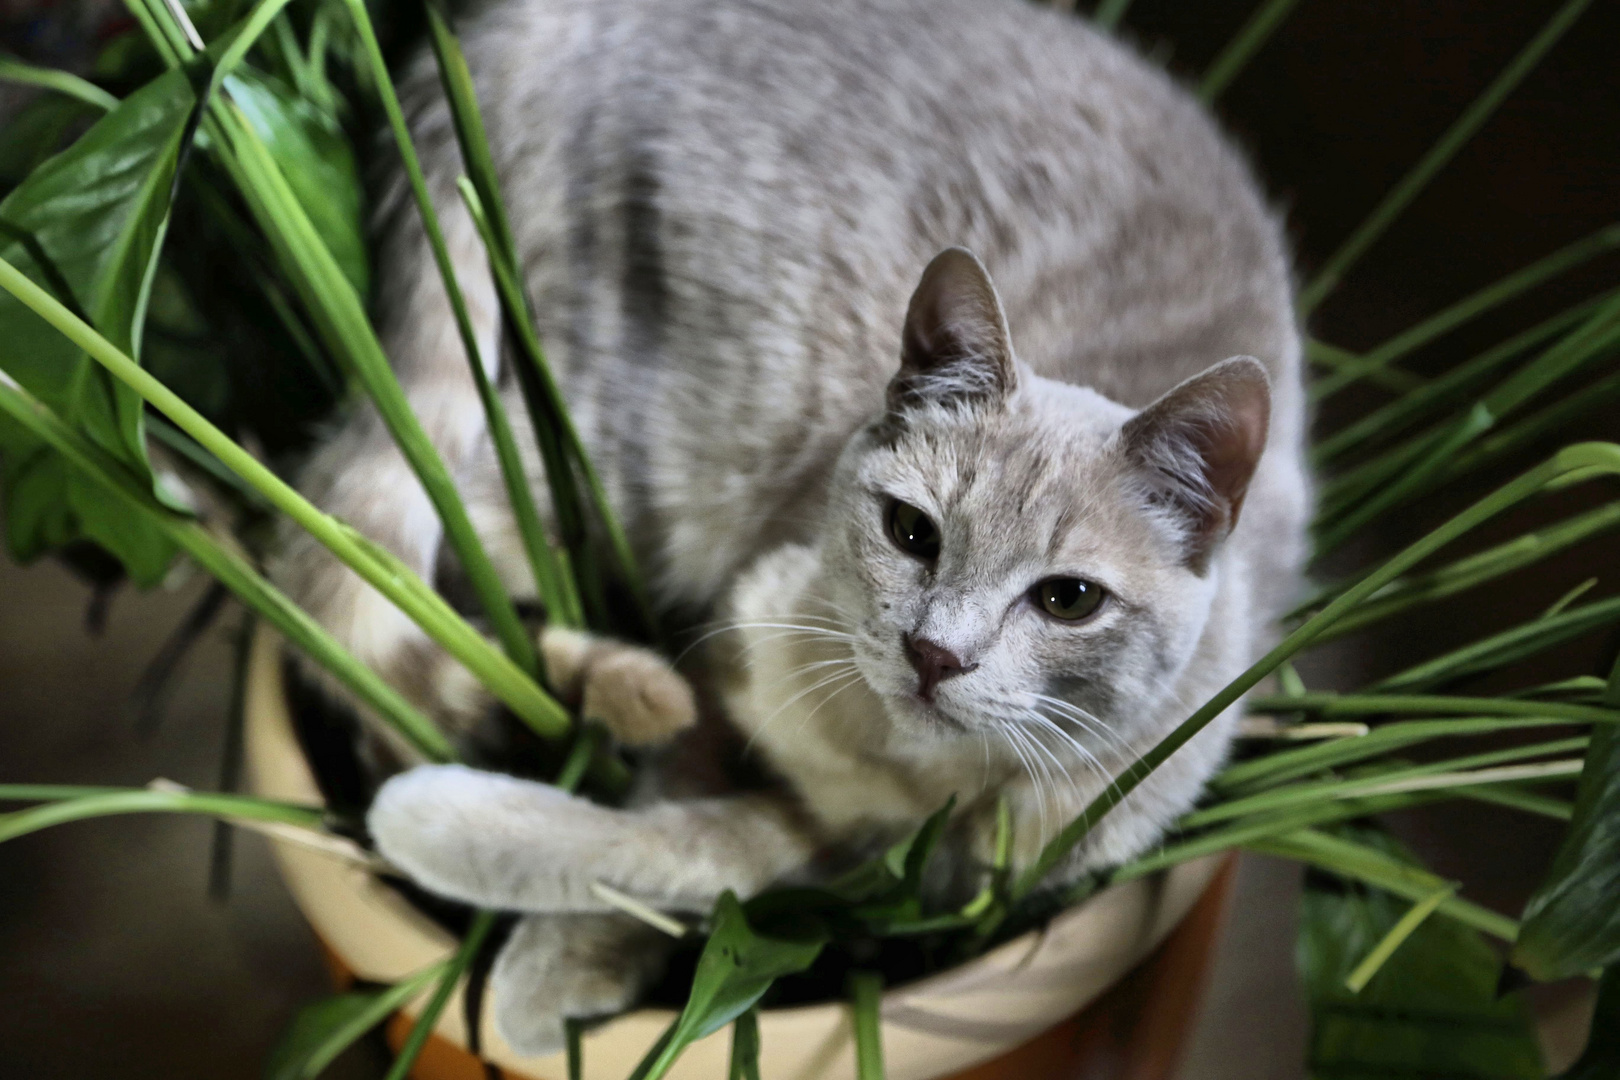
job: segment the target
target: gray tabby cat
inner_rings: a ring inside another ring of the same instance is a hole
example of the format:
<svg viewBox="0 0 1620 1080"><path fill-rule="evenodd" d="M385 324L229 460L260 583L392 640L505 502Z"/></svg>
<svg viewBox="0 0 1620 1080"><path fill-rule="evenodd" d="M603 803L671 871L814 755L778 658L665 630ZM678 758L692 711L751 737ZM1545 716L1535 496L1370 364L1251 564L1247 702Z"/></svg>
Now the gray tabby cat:
<svg viewBox="0 0 1620 1080"><path fill-rule="evenodd" d="M551 360L588 447L666 610L718 614L731 629L695 651L693 669L782 782L774 791L683 799L645 795L629 809L605 809L547 786L456 766L415 768L384 785L369 819L381 852L431 890L479 905L528 912L493 973L497 1024L517 1049L539 1053L560 1046L562 1019L624 1008L656 962L642 927L616 914L591 889L599 881L670 910L705 911L719 893L812 876L818 852L854 849L907 831L955 793L959 810L942 891L977 887L999 796L1011 802L1021 865L1130 761L1258 657L1299 580L1309 503L1300 358L1284 239L1244 166L1202 110L1164 75L1075 19L1012 0L505 0L461 28ZM534 594L447 303L415 214L398 210L379 259L388 347L413 404L461 483L478 526L514 592ZM455 731L471 733L490 698L401 615L312 543L291 541L278 568L281 582L347 645ZM373 411L362 408L314 459L303 485L321 505L444 580L437 520ZM665 743L694 721L689 686L651 652L551 630L540 639L555 686L630 745ZM1056 878L1131 857L1190 805L1227 751L1230 711L1177 754L1103 821ZM415 131L489 363L499 356L497 305L480 246L453 189L461 169L446 110L424 64L411 79ZM523 410L505 368L496 372L515 416Z"/></svg>

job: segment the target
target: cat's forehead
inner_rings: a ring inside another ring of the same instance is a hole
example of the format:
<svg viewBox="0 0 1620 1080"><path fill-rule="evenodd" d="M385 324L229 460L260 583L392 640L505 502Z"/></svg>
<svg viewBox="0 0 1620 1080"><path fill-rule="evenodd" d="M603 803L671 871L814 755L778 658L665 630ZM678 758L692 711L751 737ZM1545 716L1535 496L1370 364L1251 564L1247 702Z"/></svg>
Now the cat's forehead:
<svg viewBox="0 0 1620 1080"><path fill-rule="evenodd" d="M896 496L912 495L941 511L953 506L1060 513L1064 505L1089 496L1117 472L1117 454L1113 453L1118 431L1134 412L1092 390L1030 376L1007 403L993 408L924 410L912 416L897 438L870 460L865 471L871 480L902 487Z"/></svg>

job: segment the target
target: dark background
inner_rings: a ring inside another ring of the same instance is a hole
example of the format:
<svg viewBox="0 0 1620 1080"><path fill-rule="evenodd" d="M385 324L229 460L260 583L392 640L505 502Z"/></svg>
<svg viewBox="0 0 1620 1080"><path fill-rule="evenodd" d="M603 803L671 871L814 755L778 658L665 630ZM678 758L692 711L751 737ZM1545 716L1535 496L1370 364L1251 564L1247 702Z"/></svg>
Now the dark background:
<svg viewBox="0 0 1620 1080"><path fill-rule="evenodd" d="M257 1076L266 1050L300 1003L326 988L316 945L275 878L259 840L241 840L229 904L206 898L209 826L201 821L131 817L68 827L0 846L0 1079L117 1076L232 1080ZM1552 0L1304 1L1223 98L1217 110L1248 152L1288 220L1304 279L1558 7ZM1310 331L1332 344L1362 350L1465 294L1616 219L1620 182L1619 3L1598 0L1310 320ZM200 593L197 580L147 596L117 595L99 638L83 625L91 591L55 563L22 570L0 560L0 781L143 784L155 776L211 787L218 767L227 684L229 614L192 657L159 732L140 739L125 704L148 657ZM1246 862L1185 1077L1269 1080L1301 1076L1305 1019L1292 980L1294 869L1254 859ZM1614 539L1597 539L1510 580L1424 610L1333 650L1305 674L1321 687L1411 662L1541 610L1576 583L1598 576L1592 597L1613 594ZM1554 826L1470 804L1401 817L1396 825L1442 875L1466 880L1470 897L1515 915L1558 841ZM1252 10L1253 2L1139 0L1121 31L1184 77L1196 76ZM1416 356L1413 370L1437 370L1616 281L1620 260L1610 256L1543 288ZM0 42L45 61L71 59L91 20L12 0L0 10ZM1412 538L1532 458L1402 512L1345 558L1346 566ZM1581 988L1561 986L1537 998L1555 1054L1566 1054L1584 1024ZM1539 677L1597 672L1614 643L1596 634L1538 664ZM1537 502L1497 525L1497 536L1595 498L1579 492ZM1380 400L1373 391L1340 394L1319 418L1324 430ZM1559 440L1620 437L1613 413L1559 434ZM353 1055L342 1076L380 1076L377 1062Z"/></svg>

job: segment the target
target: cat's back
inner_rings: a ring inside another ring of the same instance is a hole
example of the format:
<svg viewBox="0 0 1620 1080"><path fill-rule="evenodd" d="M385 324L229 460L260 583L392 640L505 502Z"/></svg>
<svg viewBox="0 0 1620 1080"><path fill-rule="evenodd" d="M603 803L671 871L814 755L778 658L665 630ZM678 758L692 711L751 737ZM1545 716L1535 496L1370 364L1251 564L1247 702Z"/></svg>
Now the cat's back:
<svg viewBox="0 0 1620 1080"><path fill-rule="evenodd" d="M1283 241L1246 172L1199 107L1165 76L1077 19L1014 0L507 0L469 21L463 34L552 360L619 507L673 593L705 599L755 550L795 535L812 516L827 469L850 432L877 408L896 363L901 316L920 270L940 248L959 243L979 253L1001 289L1020 356L1039 370L1140 406L1189 375L1236 352L1258 355L1276 375L1286 436L1297 443L1298 362ZM440 164L455 168L440 122Z"/></svg>

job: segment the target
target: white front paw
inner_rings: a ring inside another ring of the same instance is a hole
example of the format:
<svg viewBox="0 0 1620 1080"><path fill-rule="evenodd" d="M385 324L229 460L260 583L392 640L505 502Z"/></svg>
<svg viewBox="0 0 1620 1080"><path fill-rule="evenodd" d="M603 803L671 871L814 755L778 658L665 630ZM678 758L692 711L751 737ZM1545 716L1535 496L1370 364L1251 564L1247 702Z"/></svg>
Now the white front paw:
<svg viewBox="0 0 1620 1080"><path fill-rule="evenodd" d="M594 862L609 841L614 813L552 786L458 765L422 766L391 778L379 791L368 815L367 824L380 854L427 890L477 906L522 911L589 911L603 906L590 894Z"/></svg>
<svg viewBox="0 0 1620 1080"><path fill-rule="evenodd" d="M493 968L490 984L497 1030L514 1049L527 1057L556 1053L565 1047L565 1020L606 1016L625 1010L657 974L668 951L667 939L635 920L615 915L536 915L519 921Z"/></svg>

